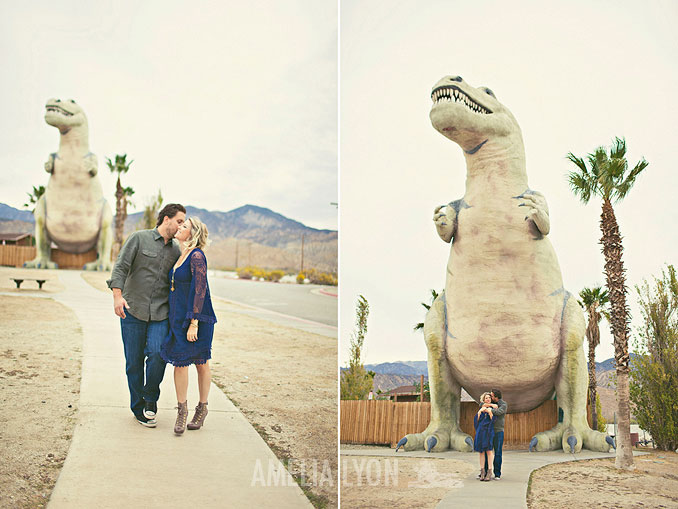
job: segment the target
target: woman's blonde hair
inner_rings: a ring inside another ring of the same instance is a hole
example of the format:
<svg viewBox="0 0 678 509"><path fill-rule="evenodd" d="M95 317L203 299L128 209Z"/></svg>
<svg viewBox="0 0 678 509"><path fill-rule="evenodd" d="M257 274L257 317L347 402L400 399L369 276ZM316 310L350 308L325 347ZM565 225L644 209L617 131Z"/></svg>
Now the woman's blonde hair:
<svg viewBox="0 0 678 509"><path fill-rule="evenodd" d="M479 399L479 402L481 406L483 405L485 396L490 396L491 399L491 394L490 392L486 392L482 394Z"/></svg>
<svg viewBox="0 0 678 509"><path fill-rule="evenodd" d="M191 217L186 220L191 222L191 230L189 238L186 243L186 247L190 249L197 248L201 249L208 246L211 242L208 238L208 230L205 224L197 217Z"/></svg>

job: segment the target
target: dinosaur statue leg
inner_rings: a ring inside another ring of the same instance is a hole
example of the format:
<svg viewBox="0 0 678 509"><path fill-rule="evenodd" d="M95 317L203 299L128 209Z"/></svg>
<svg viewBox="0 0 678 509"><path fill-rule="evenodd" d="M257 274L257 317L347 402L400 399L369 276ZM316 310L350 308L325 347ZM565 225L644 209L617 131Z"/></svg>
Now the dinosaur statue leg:
<svg viewBox="0 0 678 509"><path fill-rule="evenodd" d="M575 299L567 293L561 328L561 337L564 347L556 383L557 404L563 413L563 420L550 430L536 434L530 444L530 450L545 451L560 449L573 453L578 452L583 448L595 451L608 452L613 443L612 439L605 434L591 429L588 425L586 417L586 406L588 382L587 365L582 345L585 334L585 324L583 314Z"/></svg>
<svg viewBox="0 0 678 509"><path fill-rule="evenodd" d="M426 316L424 330L425 339L428 350L429 383L431 398L431 420L427 428L422 433L408 434L397 443L396 451L401 447L406 451L424 449L429 452L438 452L450 449L460 451L469 452L473 451L473 439L467 434L462 432L459 427L461 387L457 381L453 378L446 358L443 339L445 335L445 322L444 318L445 308L444 293L436 299Z"/></svg>
<svg viewBox="0 0 678 509"><path fill-rule="evenodd" d="M44 195L38 199L34 212L35 227L36 257L32 260L25 262L22 266L29 268L58 269L57 264L50 260L50 240L46 230L46 199Z"/></svg>
<svg viewBox="0 0 678 509"><path fill-rule="evenodd" d="M103 271L107 272L112 270L111 254L111 250L113 242L113 217L111 209L107 202L104 202L102 209L102 216L99 234L97 244L97 260L84 265L83 270Z"/></svg>

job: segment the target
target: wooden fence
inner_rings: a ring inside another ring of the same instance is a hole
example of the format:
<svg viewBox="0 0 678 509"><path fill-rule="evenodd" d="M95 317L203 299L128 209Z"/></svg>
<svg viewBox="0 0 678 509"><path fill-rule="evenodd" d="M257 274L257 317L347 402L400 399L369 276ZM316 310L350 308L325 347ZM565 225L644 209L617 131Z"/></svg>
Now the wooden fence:
<svg viewBox="0 0 678 509"><path fill-rule="evenodd" d="M394 402L387 400L342 400L340 406L340 442L345 443L370 444L388 444L393 448L400 439L409 433L417 433L423 431L430 421L430 402ZM556 400L549 400L530 412L506 414L504 442L510 445L527 445L536 432L548 430L558 423L558 409ZM479 410L476 402L461 402L460 426L463 431L474 437L473 415Z"/></svg>
<svg viewBox="0 0 678 509"><path fill-rule="evenodd" d="M22 267L24 262L34 259L36 255L36 247L9 245L0 245L0 266ZM55 262L60 269L82 269L83 264L96 260L97 256L96 249L93 249L85 253L79 254L74 254L66 253L57 249L51 249L51 260Z"/></svg>

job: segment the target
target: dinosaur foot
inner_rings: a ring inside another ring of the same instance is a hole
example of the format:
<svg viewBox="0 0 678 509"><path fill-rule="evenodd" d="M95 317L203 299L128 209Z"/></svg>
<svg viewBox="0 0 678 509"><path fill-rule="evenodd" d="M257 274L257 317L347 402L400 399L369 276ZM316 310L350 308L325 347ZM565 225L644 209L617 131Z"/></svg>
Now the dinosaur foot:
<svg viewBox="0 0 678 509"><path fill-rule="evenodd" d="M50 260L46 257L36 257L35 259L28 261L24 262L23 267L27 268L48 269L57 269L58 265Z"/></svg>
<svg viewBox="0 0 678 509"><path fill-rule="evenodd" d="M603 452L608 452L611 445L614 446L611 438L605 434L592 430L585 425L580 429L572 425L565 426L561 422L552 429L544 432L537 433L532 439L529 447L530 451L535 450L539 452L550 451L560 449L569 453L578 453L583 448L594 451Z"/></svg>
<svg viewBox="0 0 678 509"><path fill-rule="evenodd" d="M473 439L467 434L460 431L457 426L445 425L430 425L422 432L414 434L408 434L399 441L396 447L396 452L402 447L405 451L422 450L429 452L441 452L447 450L454 450L464 452L472 452L473 448Z"/></svg>
<svg viewBox="0 0 678 509"><path fill-rule="evenodd" d="M108 272L112 270L112 266L111 262L105 262L101 260L95 260L95 261L88 263L83 266L83 270L88 271L97 271Z"/></svg>

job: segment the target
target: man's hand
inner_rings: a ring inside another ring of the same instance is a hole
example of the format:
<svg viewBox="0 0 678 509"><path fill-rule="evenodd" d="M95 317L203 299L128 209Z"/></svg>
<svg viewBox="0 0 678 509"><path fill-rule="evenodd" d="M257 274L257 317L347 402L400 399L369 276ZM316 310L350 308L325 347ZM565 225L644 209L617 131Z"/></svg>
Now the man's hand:
<svg viewBox="0 0 678 509"><path fill-rule="evenodd" d="M122 292L121 289L113 288L114 306L114 310L116 315L124 320L126 318L125 309L129 309L129 306L126 301L122 296Z"/></svg>

